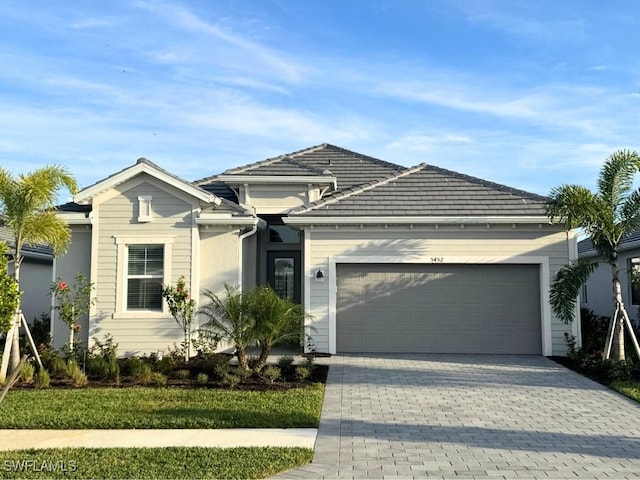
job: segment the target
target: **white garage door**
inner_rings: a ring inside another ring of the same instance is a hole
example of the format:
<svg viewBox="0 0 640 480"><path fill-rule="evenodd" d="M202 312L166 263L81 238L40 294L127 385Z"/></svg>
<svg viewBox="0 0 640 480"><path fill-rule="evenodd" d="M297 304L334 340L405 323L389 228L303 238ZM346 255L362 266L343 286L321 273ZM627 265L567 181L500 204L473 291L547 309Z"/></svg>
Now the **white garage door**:
<svg viewBox="0 0 640 480"><path fill-rule="evenodd" d="M375 352L402 353L487 353L510 354L541 354L540 274L538 265L485 264L338 264L337 269L337 353Z"/></svg>

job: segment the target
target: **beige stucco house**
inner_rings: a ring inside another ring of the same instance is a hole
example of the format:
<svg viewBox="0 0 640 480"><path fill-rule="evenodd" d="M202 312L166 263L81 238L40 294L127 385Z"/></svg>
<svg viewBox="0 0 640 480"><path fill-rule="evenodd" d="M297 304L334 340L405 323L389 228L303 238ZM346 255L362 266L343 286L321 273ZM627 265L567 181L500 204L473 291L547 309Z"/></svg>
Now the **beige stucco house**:
<svg viewBox="0 0 640 480"><path fill-rule="evenodd" d="M334 354L347 352L508 353L563 355L566 351L563 339L565 330L577 334L577 322L566 326L554 317L548 303L550 283L555 272L577 256L574 235L546 218L543 197L429 165L408 168L325 144L237 168L194 182L183 180L145 159L79 192L70 204L60 207L60 214L74 231L69 254L55 260L55 275L70 279L81 270L95 283L97 300L82 330L85 341L110 333L124 355L162 351L181 340L181 330L169 315L159 293L161 287L184 274L197 301L203 288L221 292L225 283L240 285L244 289L267 282L281 295L302 303L309 314L316 351ZM57 347L65 342L68 334L56 320L52 331Z"/></svg>

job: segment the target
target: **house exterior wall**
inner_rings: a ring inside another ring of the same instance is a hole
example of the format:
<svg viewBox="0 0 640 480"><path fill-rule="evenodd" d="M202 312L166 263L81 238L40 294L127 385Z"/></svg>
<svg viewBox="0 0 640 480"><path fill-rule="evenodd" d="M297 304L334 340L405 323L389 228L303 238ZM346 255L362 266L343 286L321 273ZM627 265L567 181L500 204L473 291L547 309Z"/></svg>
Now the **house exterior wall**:
<svg viewBox="0 0 640 480"><path fill-rule="evenodd" d="M582 307L590 309L597 315L612 316L614 310L614 306L612 284L612 273L611 268L608 264L600 263L594 272L587 281L581 295L580 299ZM628 268L630 258L640 258L640 249L636 248L620 252L618 258L618 267L620 270L619 276L621 285L623 300L627 309L627 313L632 320L638 320L638 316L640 305L632 303L630 276ZM594 261L598 261L598 257L587 257Z"/></svg>
<svg viewBox="0 0 640 480"><path fill-rule="evenodd" d="M440 226L437 230L432 226L403 226L386 228L374 226L352 227L334 226L307 228L305 232L305 309L314 317L308 323L316 329L310 333L319 352L335 353L335 341L331 338L335 330L335 310L335 277L335 263L345 262L375 261L429 263L433 261L449 263L481 263L504 262L518 263L519 259L527 258L530 263L541 262L541 292L543 317L548 317L548 331L543 327L543 335L548 337L546 355L565 355L564 332L576 332L576 322L567 326L551 314L548 304L548 288L555 273L570 260L573 238L556 226L492 226L488 229L483 226ZM321 282L315 279L317 270L322 270L326 277Z"/></svg>
<svg viewBox="0 0 640 480"><path fill-rule="evenodd" d="M163 284L173 283L183 274L189 289L194 282L192 261L199 257L198 229L195 223L194 213L200 206L182 192L143 173L136 177L93 199L93 269L91 278L95 285L96 302L92 310L89 332L89 338L96 336L102 340L106 334L110 334L119 346L119 354L127 356L166 350L183 341L181 328L170 315L165 306L162 312L127 311L124 284L127 268L125 257L126 246L135 243L159 243L165 245L164 275ZM152 221L138 222L139 196L151 197Z"/></svg>
<svg viewBox="0 0 640 480"><path fill-rule="evenodd" d="M49 313L51 306L50 288L52 280L52 259L33 259L26 256L22 262L20 270L20 289L23 293L21 297L21 309L25 318L29 323L33 322L34 318L39 318L42 313ZM13 275L13 263L9 263L8 274Z"/></svg>
<svg viewBox="0 0 640 480"><path fill-rule="evenodd" d="M71 246L66 254L55 259L55 276L71 284L78 273L84 274L87 278L91 278L91 247L92 231L89 225L71 226ZM55 309L52 313L51 331L53 342L53 347L60 350L65 344L69 342L69 331L67 325L58 319ZM88 316L85 315L80 319L81 331L74 337L87 344L89 328L89 323ZM51 305L51 299L49 296L49 309Z"/></svg>

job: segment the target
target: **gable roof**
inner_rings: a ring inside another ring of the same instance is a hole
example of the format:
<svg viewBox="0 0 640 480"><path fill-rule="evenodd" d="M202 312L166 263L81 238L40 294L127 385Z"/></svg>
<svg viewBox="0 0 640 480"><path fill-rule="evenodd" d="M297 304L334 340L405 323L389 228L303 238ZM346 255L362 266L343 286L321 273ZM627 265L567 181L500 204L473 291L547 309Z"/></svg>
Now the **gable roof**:
<svg viewBox="0 0 640 480"><path fill-rule="evenodd" d="M547 200L545 197L430 165L422 164L397 174L388 176L383 179L331 194L312 204L292 210L289 214L300 217L340 216L447 217L537 217L546 217L545 205Z"/></svg>
<svg viewBox="0 0 640 480"><path fill-rule="evenodd" d="M326 178L330 176L337 180L336 191L340 191L380 179L404 171L405 167L354 152L327 143L228 170L222 174L204 178L193 183L208 191L222 191L220 184L229 179L234 175L261 176L313 176ZM224 198L232 199L228 191ZM234 193L232 201L238 201Z"/></svg>
<svg viewBox="0 0 640 480"><path fill-rule="evenodd" d="M96 195L113 188L142 173L145 173L178 189L204 202L218 204L220 203L220 199L213 194L175 175L168 172L152 162L145 158L139 158L135 164L83 189L73 197L73 203L82 204L88 204Z"/></svg>

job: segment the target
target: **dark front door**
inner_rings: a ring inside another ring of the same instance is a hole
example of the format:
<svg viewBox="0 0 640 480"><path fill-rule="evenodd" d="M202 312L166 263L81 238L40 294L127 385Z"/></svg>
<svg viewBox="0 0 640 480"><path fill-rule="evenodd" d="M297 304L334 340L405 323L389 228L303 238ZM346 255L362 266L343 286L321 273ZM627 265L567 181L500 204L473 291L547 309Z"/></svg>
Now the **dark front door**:
<svg viewBox="0 0 640 480"><path fill-rule="evenodd" d="M296 303L301 303L301 257L299 251L269 251L267 254L267 279L268 283L276 292L281 297L291 300Z"/></svg>

